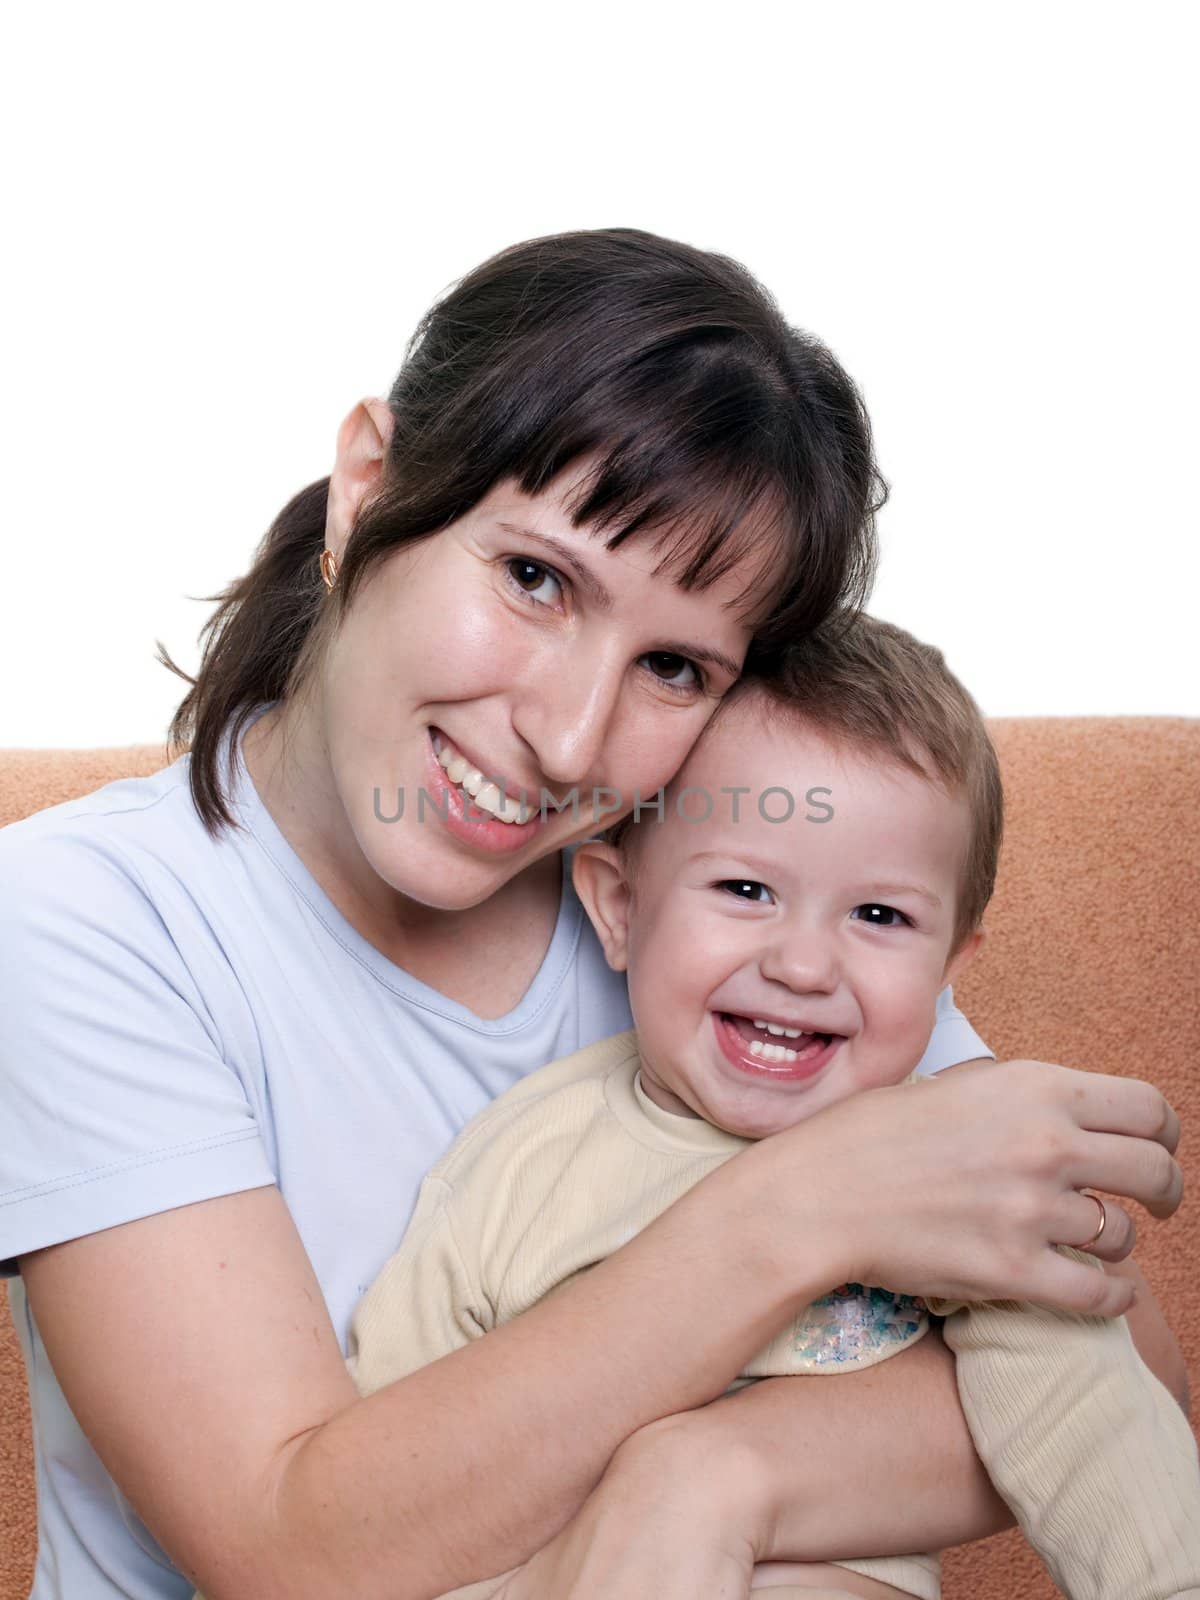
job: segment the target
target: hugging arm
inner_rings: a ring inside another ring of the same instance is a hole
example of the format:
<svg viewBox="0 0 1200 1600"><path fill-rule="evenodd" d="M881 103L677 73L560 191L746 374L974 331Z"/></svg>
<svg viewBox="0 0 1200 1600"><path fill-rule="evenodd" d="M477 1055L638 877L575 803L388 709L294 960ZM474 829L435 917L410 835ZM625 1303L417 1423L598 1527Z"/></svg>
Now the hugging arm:
<svg viewBox="0 0 1200 1600"><path fill-rule="evenodd" d="M597 1571L630 1595L686 1600L694 1593L720 1593L729 1580L746 1582L756 1562L837 1560L851 1552L890 1555L963 1543L1011 1526L1014 1517L993 1487L976 1454L958 1398L954 1360L936 1333L900 1356L853 1375L765 1380L707 1406L642 1429L623 1446L583 1511L526 1569L511 1600L585 1594ZM1129 1305L1128 1325L1145 1363L1185 1410L1188 1389L1181 1354L1143 1277L1132 1261L1117 1260L1133 1243L1129 1218L1109 1201L1107 1286L1093 1271L1076 1296L1079 1306ZM1144 1150L1154 1212L1169 1214L1178 1174ZM1093 1078L1088 1086L1101 1100L1082 1114L1093 1127L1106 1121L1104 1099L1114 1086ZM1092 1226L1094 1206L1072 1195L1072 1220L1055 1231ZM1091 1169L1098 1185L1111 1189L1118 1169ZM1068 1258L1054 1250L1043 1266L1056 1268ZM1173 1149L1177 1130L1168 1126L1163 1141ZM671 1575L645 1587L647 1572ZM1079 1160L1066 1145L1054 1159ZM1059 1081L1082 1088L1075 1073ZM841 1489L850 1480L857 1485L852 1497Z"/></svg>
<svg viewBox="0 0 1200 1600"><path fill-rule="evenodd" d="M621 1447L594 1493L574 1519L520 1574L503 1600L555 1600L598 1592L619 1592L636 1600L690 1600L745 1590L757 1565L798 1562L810 1563L947 1548L1011 1528L1015 1519L981 1464L959 1401L955 1358L936 1329L916 1345L873 1367L840 1375L765 1379L707 1405L643 1428ZM1143 1278L1131 1261L1109 1266L1109 1274L1138 1282L1139 1298L1128 1319L1136 1346L1155 1376L1179 1397L1180 1353Z"/></svg>
<svg viewBox="0 0 1200 1600"><path fill-rule="evenodd" d="M936 1329L912 1348L862 1371L827 1377L769 1379L741 1390L679 1420L681 1460L720 1462L731 1450L747 1460L747 1480L759 1488L751 1507L759 1560L830 1560L857 1554L901 1554L914 1549L942 1549L988 1536L1013 1525L1015 1516L994 1487L979 1458L959 1398L955 1358ZM1139 1282L1139 1299L1126 1318L1138 1354L1178 1407L1183 1399L1181 1351L1140 1271L1130 1262L1109 1265L1107 1273ZM855 1495L845 1496L840 1486L853 1479Z"/></svg>
<svg viewBox="0 0 1200 1600"><path fill-rule="evenodd" d="M1080 1181L1140 1199L1165 1216L1179 1203L1174 1114L1150 1087L1025 1063L1019 1072L966 1074L919 1097L897 1088L858 1097L734 1156L616 1253L512 1323L362 1400L355 1395L298 1234L277 1190L267 1187L183 1206L27 1255L23 1262L27 1291L51 1361L75 1414L113 1476L183 1571L212 1600L301 1600L350 1587L365 1600L422 1600L526 1561L565 1528L599 1480L620 1486L610 1460L675 1438L677 1418L711 1402L793 1313L848 1277L965 1298L1042 1297L1110 1315L1129 1305L1129 1288L1049 1250L1047 1238L1078 1236L1095 1207L1071 1195ZM852 1192L838 1178L854 1165L869 1174L900 1138L909 1154L902 1170ZM834 1407L866 1374L839 1381L815 1379ZM736 1396L707 1409L716 1417L744 1403ZM899 1437L896 1447L903 1471L910 1441Z"/></svg>

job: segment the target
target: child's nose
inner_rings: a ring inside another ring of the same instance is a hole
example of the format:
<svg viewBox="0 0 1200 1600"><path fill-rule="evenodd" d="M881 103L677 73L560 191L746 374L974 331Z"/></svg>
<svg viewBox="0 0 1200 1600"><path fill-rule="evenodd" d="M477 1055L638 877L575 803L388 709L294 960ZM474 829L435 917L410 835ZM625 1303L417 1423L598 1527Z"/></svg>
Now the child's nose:
<svg viewBox="0 0 1200 1600"><path fill-rule="evenodd" d="M820 928L796 926L781 931L760 960L760 968L765 978L784 984L797 993L831 993L838 983L838 969L834 942Z"/></svg>

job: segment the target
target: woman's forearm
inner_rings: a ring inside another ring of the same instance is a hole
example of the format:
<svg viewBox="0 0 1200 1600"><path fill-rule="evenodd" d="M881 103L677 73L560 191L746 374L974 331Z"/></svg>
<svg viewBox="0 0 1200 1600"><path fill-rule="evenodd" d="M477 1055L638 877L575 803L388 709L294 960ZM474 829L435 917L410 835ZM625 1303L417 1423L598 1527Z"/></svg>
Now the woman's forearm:
<svg viewBox="0 0 1200 1600"><path fill-rule="evenodd" d="M654 1594L662 1600L745 1593L756 1564L796 1561L812 1564L853 1555L905 1554L995 1532L1013 1521L976 1460L958 1402L952 1357L934 1333L907 1352L857 1374L766 1379L686 1415L670 1416L640 1430L621 1446L597 1488L563 1532L533 1558L512 1583L512 1600L565 1600L569 1596Z"/></svg>
<svg viewBox="0 0 1200 1600"><path fill-rule="evenodd" d="M1169 1327L1161 1308L1141 1270L1133 1258L1121 1262L1105 1264L1108 1275L1126 1279L1134 1284L1137 1294L1137 1301L1125 1315L1136 1348L1143 1361L1173 1396L1186 1416L1190 1416L1190 1398L1187 1368L1180 1345Z"/></svg>
<svg viewBox="0 0 1200 1600"><path fill-rule="evenodd" d="M808 1285L778 1288L768 1262L713 1237L711 1204L694 1191L619 1252L484 1338L338 1412L290 1449L276 1488L277 1527L299 1569L311 1575L311 1593L323 1594L352 1571L358 1596L430 1596L517 1565L539 1550L575 1515L622 1442L647 1424L713 1401L796 1307L830 1289L838 1270L815 1264ZM709 1178L735 1204L738 1192L733 1170Z"/></svg>
<svg viewBox="0 0 1200 1600"><path fill-rule="evenodd" d="M722 1450L735 1446L755 1461L762 1516L754 1535L758 1560L825 1561L853 1556L898 1555L937 1549L988 1536L1014 1524L1012 1515L991 1484L977 1456L958 1399L953 1358L935 1329L911 1349L862 1371L832 1375L767 1379L721 1399L690 1418L691 1448L710 1462L720 1461Z"/></svg>
<svg viewBox="0 0 1200 1600"><path fill-rule="evenodd" d="M303 1246L276 1190L267 1187L175 1209L34 1253L21 1262L30 1304L63 1391L108 1470L183 1572L212 1600L305 1600L347 1591L367 1600L424 1600L527 1560L574 1515L624 1439L656 1419L710 1402L786 1319L795 1292L814 1299L839 1280L832 1267L784 1294L777 1265L745 1247L744 1228L715 1238L713 1205L728 1218L737 1210L743 1191L733 1161L707 1180L709 1204L696 1190L611 1258L555 1291L525 1316L363 1400L356 1397Z"/></svg>
<svg viewBox="0 0 1200 1600"><path fill-rule="evenodd" d="M1014 1518L991 1484L977 1456L958 1399L954 1357L935 1330L910 1350L856 1374L766 1380L725 1397L684 1419L684 1433L676 1435L681 1452L694 1462L719 1462L738 1452L758 1493L746 1500L758 1522L752 1533L760 1560L813 1561L938 1549L982 1538L1013 1525ZM1180 1349L1145 1278L1131 1259L1105 1269L1136 1284L1139 1300L1126 1318L1141 1359L1187 1411L1187 1379ZM843 1492L847 1481L856 1485L852 1497Z"/></svg>
<svg viewBox="0 0 1200 1600"><path fill-rule="evenodd" d="M794 1311L843 1278L865 1252L846 1243L858 1217L829 1218L831 1183L822 1179L820 1157L831 1153L809 1146L807 1167L791 1172L765 1227L760 1196L771 1155L766 1140L710 1176L622 1250L515 1322L331 1419L289 1456L278 1502L330 1576L346 1558L344 1516L325 1517L323 1494L330 1481L344 1482L379 1548L409 1575L427 1569L434 1583L407 1591L383 1587L386 1565L360 1593L434 1593L525 1561L571 1520L622 1443L652 1422L711 1402ZM853 1377L803 1379L786 1397L777 1435L764 1433L761 1444L786 1471L782 1491L773 1497L775 1535L762 1558L819 1560L847 1552L894 1554L975 1539L1012 1523L975 1455L958 1403L952 1363L938 1341ZM953 1217L952 1246L976 1264L981 1252L960 1246L974 1191L967 1183L953 1205L934 1208L933 1228ZM834 1459L865 1488L849 1511L825 1476ZM796 1263L819 1238L836 1238L843 1255ZM891 1103L885 1120L892 1135L899 1114L926 1110L912 1099ZM720 1406L745 1406L748 1423L761 1399L751 1391ZM825 1228L797 1224L815 1205L819 1193ZM780 1235L807 1241L804 1252L779 1246ZM998 1226L991 1200L984 1218L988 1238ZM898 1475L908 1498L894 1511ZM823 1145L837 1144L826 1113ZM367 1575L360 1548L353 1569ZM975 1079L976 1092L995 1080Z"/></svg>
<svg viewBox="0 0 1200 1600"><path fill-rule="evenodd" d="M174 1559L213 1600L304 1600L349 1588L364 1600L420 1600L523 1562L571 1519L622 1443L658 1420L707 1406L797 1310L847 1279L960 1298L1039 1298L1124 1310L1131 1289L1044 1249L1072 1221L1059 1202L1081 1180L1168 1210L1178 1203L1179 1173L1170 1159L1121 1171L1113 1149L1138 1157L1139 1143L1105 1136L1095 1152L1078 1125L1122 1127L1121 1099L1132 1094L1156 1128L1163 1122L1162 1100L1145 1086L1019 1063L1001 1075L982 1069L924 1091L882 1089L827 1109L806 1124L753 1146L708 1176L622 1249L504 1328L362 1401L355 1397L308 1258L277 1190L264 1188L184 1206L38 1252L22 1263L32 1308L62 1390L105 1465ZM886 1424L904 1449L936 1403L908 1384ZM907 1160L888 1172L886 1206L869 1181L847 1184L846 1173L873 1171L863 1152L901 1149ZM801 1447L812 1470L837 1442L816 1430ZM853 1468L859 1481L880 1434L870 1415ZM961 1469L935 1471L927 1501L975 1466L964 1449ZM872 1401L867 1372L852 1378L787 1380L789 1384L862 1386ZM938 1537L971 1537L981 1520L968 1509L962 1533L940 1526Z"/></svg>

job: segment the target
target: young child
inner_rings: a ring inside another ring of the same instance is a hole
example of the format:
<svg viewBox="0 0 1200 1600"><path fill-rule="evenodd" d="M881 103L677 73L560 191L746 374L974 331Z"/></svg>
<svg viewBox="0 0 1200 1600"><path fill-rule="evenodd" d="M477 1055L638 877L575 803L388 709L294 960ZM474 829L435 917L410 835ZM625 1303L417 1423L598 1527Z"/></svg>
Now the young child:
<svg viewBox="0 0 1200 1600"><path fill-rule="evenodd" d="M974 957L994 881L1003 805L996 759L977 708L936 652L892 626L864 617L797 647L782 682L741 684L727 699L656 811L578 849L573 879L614 969L627 971L635 1029L533 1073L476 1117L427 1177L403 1243L358 1307L350 1368L368 1394L502 1324L623 1244L702 1177L745 1146L860 1091L912 1081L916 1093L936 1092L936 1081L913 1074L932 1030L937 993ZM1155 1600L1200 1593L1200 1471L1191 1431L1175 1403L1137 1356L1124 1321L1083 1317L1012 1302L960 1307L845 1284L779 1332L739 1378L851 1371L886 1358L924 1335L934 1311L956 1356L963 1407L980 1457L1056 1581L1073 1600ZM770 1594L938 1596L938 1558L921 1554L790 1569L792 1585ZM457 1597L493 1595L503 1577L456 1591Z"/></svg>

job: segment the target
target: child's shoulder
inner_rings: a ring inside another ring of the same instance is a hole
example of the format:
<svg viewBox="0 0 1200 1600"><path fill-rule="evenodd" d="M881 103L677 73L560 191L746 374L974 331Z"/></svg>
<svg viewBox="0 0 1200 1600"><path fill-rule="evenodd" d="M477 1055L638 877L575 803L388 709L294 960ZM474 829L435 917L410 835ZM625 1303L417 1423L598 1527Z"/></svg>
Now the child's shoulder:
<svg viewBox="0 0 1200 1600"><path fill-rule="evenodd" d="M597 1041L528 1074L478 1113L466 1126L430 1174L446 1180L475 1164L483 1150L496 1151L516 1138L526 1148L542 1129L546 1138L560 1137L565 1130L577 1129L605 1105L604 1082L615 1070L636 1070L638 1054L635 1032L631 1030Z"/></svg>
<svg viewBox="0 0 1200 1600"><path fill-rule="evenodd" d="M506 1110L532 1099L540 1100L583 1083L601 1083L610 1071L636 1058L638 1054L636 1033L631 1029L600 1040L558 1059L528 1074L496 1099L483 1115L501 1108Z"/></svg>

